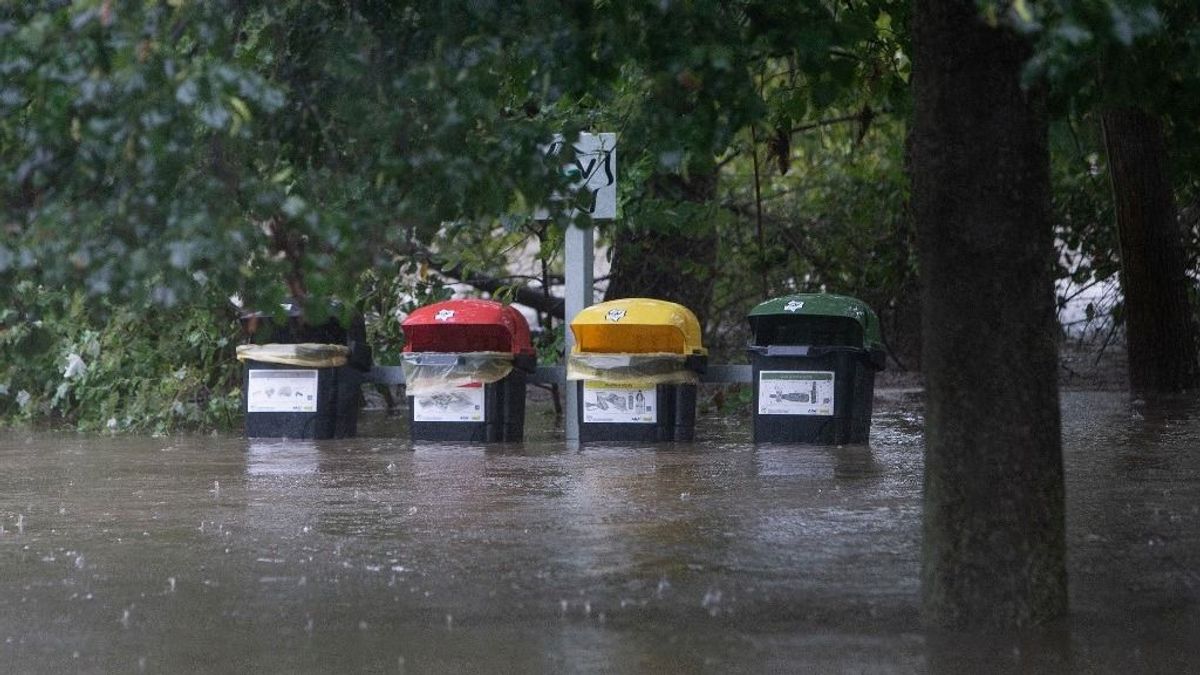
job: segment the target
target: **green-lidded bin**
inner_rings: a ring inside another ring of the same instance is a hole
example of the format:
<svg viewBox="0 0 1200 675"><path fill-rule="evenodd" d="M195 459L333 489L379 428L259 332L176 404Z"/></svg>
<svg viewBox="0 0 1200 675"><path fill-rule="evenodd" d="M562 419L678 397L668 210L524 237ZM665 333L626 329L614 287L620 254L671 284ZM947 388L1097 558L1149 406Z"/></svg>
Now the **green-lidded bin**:
<svg viewBox="0 0 1200 675"><path fill-rule="evenodd" d="M754 441L760 443L774 442L834 445L868 443L873 402L875 372L883 369L885 355L878 317L865 303L852 297L830 294L797 294L767 300L754 308L748 315L753 337L748 349L753 371Z"/></svg>

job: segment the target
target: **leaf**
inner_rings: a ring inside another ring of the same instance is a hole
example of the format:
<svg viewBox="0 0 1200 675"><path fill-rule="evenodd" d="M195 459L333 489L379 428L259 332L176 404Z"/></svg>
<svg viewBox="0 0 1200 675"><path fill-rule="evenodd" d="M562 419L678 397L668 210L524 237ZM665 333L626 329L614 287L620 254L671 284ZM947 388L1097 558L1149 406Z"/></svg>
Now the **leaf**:
<svg viewBox="0 0 1200 675"><path fill-rule="evenodd" d="M197 99L199 91L197 82L193 79L187 79L176 88L175 97L180 104L187 106L193 105Z"/></svg>
<svg viewBox="0 0 1200 675"><path fill-rule="evenodd" d="M241 119L245 121L250 121L252 118L251 111L245 102L236 96L230 96L228 99L230 105Z"/></svg>
<svg viewBox="0 0 1200 675"><path fill-rule="evenodd" d="M1132 44L1135 36L1133 23L1130 16L1118 5L1114 4L1110 6L1110 15L1113 34L1122 45L1129 46Z"/></svg>
<svg viewBox="0 0 1200 675"><path fill-rule="evenodd" d="M1014 0L1013 5L1014 10L1020 20L1026 23L1032 23L1034 20L1034 15L1030 8L1027 0Z"/></svg>
<svg viewBox="0 0 1200 675"><path fill-rule="evenodd" d="M198 116L201 122L207 126L214 129L223 129L230 121L232 116L224 106L216 103L212 103L202 107Z"/></svg>

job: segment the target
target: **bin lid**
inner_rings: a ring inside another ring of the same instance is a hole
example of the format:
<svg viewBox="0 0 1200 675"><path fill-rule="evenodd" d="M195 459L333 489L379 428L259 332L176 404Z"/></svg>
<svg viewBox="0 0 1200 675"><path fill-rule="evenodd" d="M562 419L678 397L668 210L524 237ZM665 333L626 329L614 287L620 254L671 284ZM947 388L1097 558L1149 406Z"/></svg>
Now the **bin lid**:
<svg viewBox="0 0 1200 675"><path fill-rule="evenodd" d="M702 346L701 331L697 318L692 311L679 304L661 300L642 298L630 298L603 302L586 308L579 312L570 325L575 338L574 352L707 354L707 350Z"/></svg>
<svg viewBox="0 0 1200 675"><path fill-rule="evenodd" d="M534 354L528 322L516 308L496 301L476 299L459 299L440 302L422 307L414 311L402 322L401 327L406 337L405 352L509 352L515 354Z"/></svg>
<svg viewBox="0 0 1200 675"><path fill-rule="evenodd" d="M837 317L854 320L862 327L863 347L868 349L883 348L883 343L879 319L872 309L865 303L853 297L833 294L809 293L789 295L770 299L754 307L747 317L755 334L759 334L760 322L768 320L774 322L785 320L789 317L806 316Z"/></svg>

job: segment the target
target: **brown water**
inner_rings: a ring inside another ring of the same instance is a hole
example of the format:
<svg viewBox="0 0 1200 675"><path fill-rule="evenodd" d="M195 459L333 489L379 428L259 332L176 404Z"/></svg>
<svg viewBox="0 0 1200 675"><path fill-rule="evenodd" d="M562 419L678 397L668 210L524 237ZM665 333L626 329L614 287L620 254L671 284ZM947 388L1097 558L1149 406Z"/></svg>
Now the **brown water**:
<svg viewBox="0 0 1200 675"><path fill-rule="evenodd" d="M1031 635L1018 642L923 634L918 619L922 421L918 397L885 391L877 402L871 447L818 448L751 445L746 421L705 417L695 445L593 446L568 451L545 413L530 413L529 443L509 446L410 445L397 421L366 419L367 438L322 442L245 441L234 437L108 438L14 431L0 433L0 672L364 671L383 672L730 672L1179 672L1200 670L1200 406L1194 398L1156 405L1131 404L1125 394L1068 392L1063 395L1073 619L1061 632L1067 646Z"/></svg>

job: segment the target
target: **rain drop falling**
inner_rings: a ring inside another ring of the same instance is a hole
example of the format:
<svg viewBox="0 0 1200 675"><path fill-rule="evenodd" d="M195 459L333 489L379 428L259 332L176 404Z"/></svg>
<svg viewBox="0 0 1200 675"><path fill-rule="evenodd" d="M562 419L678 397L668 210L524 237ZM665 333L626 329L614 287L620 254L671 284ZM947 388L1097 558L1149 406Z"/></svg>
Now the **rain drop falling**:
<svg viewBox="0 0 1200 675"><path fill-rule="evenodd" d="M722 596L722 592L718 589L709 589L705 594L701 604L702 607L708 610L711 616L716 616L719 612L719 606Z"/></svg>

